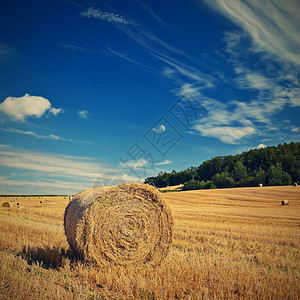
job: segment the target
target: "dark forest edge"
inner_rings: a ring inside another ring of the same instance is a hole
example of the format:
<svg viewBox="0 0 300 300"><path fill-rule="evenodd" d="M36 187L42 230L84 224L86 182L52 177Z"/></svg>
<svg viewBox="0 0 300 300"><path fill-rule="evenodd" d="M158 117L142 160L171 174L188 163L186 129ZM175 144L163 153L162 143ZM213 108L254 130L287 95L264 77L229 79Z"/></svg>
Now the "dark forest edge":
<svg viewBox="0 0 300 300"><path fill-rule="evenodd" d="M156 176L146 178L144 182L153 185L159 188L183 184L183 190L242 187L249 187L261 185L274 186L279 186L295 184L296 185L300 183L300 143L291 141L289 144L285 143L260 149L253 149L236 155L218 156L203 162L199 167L192 167L178 172L174 170L169 173L165 172L161 172Z"/></svg>

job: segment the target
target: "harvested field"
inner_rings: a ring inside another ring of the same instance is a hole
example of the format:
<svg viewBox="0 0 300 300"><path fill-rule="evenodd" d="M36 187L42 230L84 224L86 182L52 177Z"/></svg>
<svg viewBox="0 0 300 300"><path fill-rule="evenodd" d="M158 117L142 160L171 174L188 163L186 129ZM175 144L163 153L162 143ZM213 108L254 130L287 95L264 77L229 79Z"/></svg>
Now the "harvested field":
<svg viewBox="0 0 300 300"><path fill-rule="evenodd" d="M83 262L71 252L64 233L63 220L64 211L70 200L61 197L48 197L51 205L40 205L40 197L31 197L31 200L23 199L21 209L0 207L0 274L1 278L0 291L0 298L5 299L300 299L300 188L290 187L265 187L174 192L162 193L170 207L175 225L171 252L160 267L138 270L128 267L107 268L103 267L96 268ZM0 204L14 198L1 197ZM289 201L289 205L281 205L282 199Z"/></svg>

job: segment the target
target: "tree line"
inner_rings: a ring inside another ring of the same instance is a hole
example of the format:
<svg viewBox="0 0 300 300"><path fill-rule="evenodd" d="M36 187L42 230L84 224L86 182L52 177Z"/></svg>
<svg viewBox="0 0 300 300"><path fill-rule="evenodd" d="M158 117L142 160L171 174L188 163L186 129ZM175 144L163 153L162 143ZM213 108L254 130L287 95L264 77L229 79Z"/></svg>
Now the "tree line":
<svg viewBox="0 0 300 300"><path fill-rule="evenodd" d="M300 142L296 143L292 141L288 144L286 143L259 149L255 149L235 155L222 156L218 156L203 162L199 167L190 167L184 170L178 172L174 170L170 173L166 172L161 172L156 176L146 178L145 183L151 184L157 187L163 187L184 184L184 189L199 189L258 186L258 184L274 186L277 185L290 185L293 183L300 183Z"/></svg>

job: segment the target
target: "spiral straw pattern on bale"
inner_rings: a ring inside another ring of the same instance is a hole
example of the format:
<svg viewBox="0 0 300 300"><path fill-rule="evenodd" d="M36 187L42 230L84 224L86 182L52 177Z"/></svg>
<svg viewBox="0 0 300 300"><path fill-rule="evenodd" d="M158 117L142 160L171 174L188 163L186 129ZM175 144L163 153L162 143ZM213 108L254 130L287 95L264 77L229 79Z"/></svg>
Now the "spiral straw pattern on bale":
<svg viewBox="0 0 300 300"><path fill-rule="evenodd" d="M154 266L159 265L166 256L169 251L172 242L173 220L170 211L165 202L161 194L158 193L154 187L145 184L135 183L127 183L112 188L98 187L80 193L76 195L66 208L65 215L65 230L67 238L71 248L77 251L88 261L101 265L145 266L148 265Z"/></svg>

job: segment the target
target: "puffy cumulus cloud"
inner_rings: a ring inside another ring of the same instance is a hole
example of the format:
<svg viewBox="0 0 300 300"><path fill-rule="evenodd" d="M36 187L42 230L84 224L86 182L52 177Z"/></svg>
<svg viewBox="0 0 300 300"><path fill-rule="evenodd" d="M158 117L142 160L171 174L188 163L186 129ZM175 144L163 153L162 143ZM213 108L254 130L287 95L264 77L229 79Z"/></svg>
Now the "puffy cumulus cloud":
<svg viewBox="0 0 300 300"><path fill-rule="evenodd" d="M14 120L24 122L27 117L35 117L39 118L43 116L45 112L49 111L51 113L56 116L58 114L64 111L60 108L56 109L51 107L51 104L49 100L40 96L33 96L26 94L22 97L7 97L0 105L0 111Z"/></svg>
<svg viewBox="0 0 300 300"><path fill-rule="evenodd" d="M89 115L89 112L86 110L79 110L77 113L80 118L83 119L87 119Z"/></svg>
<svg viewBox="0 0 300 300"><path fill-rule="evenodd" d="M260 144L256 147L259 149L265 148L268 147L264 144Z"/></svg>
<svg viewBox="0 0 300 300"><path fill-rule="evenodd" d="M160 125L157 127L152 129L153 131L159 134L161 134L166 131L166 127L164 125Z"/></svg>
<svg viewBox="0 0 300 300"><path fill-rule="evenodd" d="M63 113L64 112L62 108L51 108L49 111L54 115L56 116L60 113Z"/></svg>

